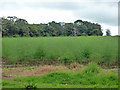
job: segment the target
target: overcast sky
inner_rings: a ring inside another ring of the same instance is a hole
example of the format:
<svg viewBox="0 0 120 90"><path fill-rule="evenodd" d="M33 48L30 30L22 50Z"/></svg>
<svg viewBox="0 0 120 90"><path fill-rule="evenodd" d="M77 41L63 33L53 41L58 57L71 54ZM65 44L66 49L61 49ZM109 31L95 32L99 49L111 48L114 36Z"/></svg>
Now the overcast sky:
<svg viewBox="0 0 120 90"><path fill-rule="evenodd" d="M16 16L19 18L25 19L29 22L27 23L36 23L34 24L41 23L47 23L52 21L61 22L73 22L79 19L101 24L103 31L104 35L107 28L111 30L112 35L117 35L118 33L118 1L120 0L0 0L0 17L7 16Z"/></svg>

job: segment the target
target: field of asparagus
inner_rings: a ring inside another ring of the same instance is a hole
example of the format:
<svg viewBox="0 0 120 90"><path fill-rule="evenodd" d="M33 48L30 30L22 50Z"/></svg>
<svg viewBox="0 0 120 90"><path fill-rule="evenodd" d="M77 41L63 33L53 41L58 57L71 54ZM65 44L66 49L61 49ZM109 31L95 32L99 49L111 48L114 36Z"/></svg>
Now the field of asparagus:
<svg viewBox="0 0 120 90"><path fill-rule="evenodd" d="M16 63L20 61L21 61L24 63L26 63L32 61L38 61L41 63L50 63L56 62L65 64L73 62L79 62L77 63L91 61L100 62L108 64L116 63L117 62L118 52L118 37L108 37L96 36L86 37L82 36L84 37L39 37L27 38L29 37L17 38L2 38L2 56L8 61L12 63Z"/></svg>

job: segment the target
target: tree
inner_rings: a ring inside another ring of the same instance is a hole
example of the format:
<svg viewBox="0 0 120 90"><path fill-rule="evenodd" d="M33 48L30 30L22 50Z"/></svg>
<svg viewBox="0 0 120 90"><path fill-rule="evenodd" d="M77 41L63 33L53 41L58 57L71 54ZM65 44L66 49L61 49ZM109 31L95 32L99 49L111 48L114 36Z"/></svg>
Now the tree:
<svg viewBox="0 0 120 90"><path fill-rule="evenodd" d="M90 35L94 36L98 36L102 34L101 33L99 29L92 29L94 30L90 31Z"/></svg>
<svg viewBox="0 0 120 90"><path fill-rule="evenodd" d="M30 30L28 26L28 22L24 19L18 19L15 21L15 25L19 28L19 33L17 33L21 36L29 36L29 30Z"/></svg>
<svg viewBox="0 0 120 90"><path fill-rule="evenodd" d="M30 36L30 37L39 36L90 36L95 35L99 36L98 35L102 36L103 34L101 29L101 25L93 23L87 21L77 20L73 23L58 23L54 21L50 22L47 24L41 24L43 23L37 24L30 24L24 19L18 18L15 16L8 16L7 18L3 17L4 18L0 18L2 23L1 22L2 28L2 36L8 36L6 37L13 36L11 37L18 36L22 36L20 37L27 36L25 37ZM110 35L110 31L107 31L107 35Z"/></svg>
<svg viewBox="0 0 120 90"><path fill-rule="evenodd" d="M66 23L65 26L63 33L64 36L74 36L74 27L73 23Z"/></svg>
<svg viewBox="0 0 120 90"><path fill-rule="evenodd" d="M2 26L2 35L5 36L12 36L16 34L18 34L18 27L17 29L16 25L14 25L13 21L3 18L1 18Z"/></svg>
<svg viewBox="0 0 120 90"><path fill-rule="evenodd" d="M111 36L111 33L109 29L107 29L106 32L106 36Z"/></svg>
<svg viewBox="0 0 120 90"><path fill-rule="evenodd" d="M29 36L34 37L35 36L39 36L38 27L34 24L30 25L29 23Z"/></svg>

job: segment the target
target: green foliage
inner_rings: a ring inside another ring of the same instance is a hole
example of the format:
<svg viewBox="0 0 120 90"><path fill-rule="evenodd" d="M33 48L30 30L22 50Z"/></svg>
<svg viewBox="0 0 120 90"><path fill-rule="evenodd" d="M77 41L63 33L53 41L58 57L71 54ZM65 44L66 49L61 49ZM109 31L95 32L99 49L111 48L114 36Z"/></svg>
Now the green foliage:
<svg viewBox="0 0 120 90"><path fill-rule="evenodd" d="M16 37L16 38L21 36L15 34L15 35L12 36L15 37Z"/></svg>
<svg viewBox="0 0 120 90"><path fill-rule="evenodd" d="M28 23L25 19L21 19L14 16L12 16L5 18L1 18L2 24L2 35L3 37L7 37L11 36L12 37L16 37L16 35L18 35L22 37L30 37L28 36L32 37L45 36L91 36L93 35L102 36L101 26L99 24L95 24L90 22L79 20L78 20L73 23L57 23L54 21L50 22L47 24L28 24Z"/></svg>
<svg viewBox="0 0 120 90"><path fill-rule="evenodd" d="M111 73L106 73L102 72L102 69L100 73L99 73L95 70L91 72L93 73L91 74L86 73L83 71L84 72L79 71L73 72L52 72L42 76L36 77L18 77L14 79L9 81L7 80L3 80L4 84L3 87L13 87L15 86L22 87L30 89L31 88L51 88L49 87L53 88L57 88L56 87L60 88L64 87L66 88L71 86L72 87L78 88L76 87L85 88L90 88L88 87L95 88L117 88L118 86L118 75L110 74ZM94 65L95 67L95 62ZM22 84L25 83L27 84ZM36 85L37 83L37 87Z"/></svg>
<svg viewBox="0 0 120 90"><path fill-rule="evenodd" d="M19 84L21 83L13 81L3 80L2 83L2 87L7 86L12 86L14 87L17 85L23 86ZM15 87L17 88L18 88L20 87Z"/></svg>
<svg viewBox="0 0 120 90"><path fill-rule="evenodd" d="M65 84L69 84L70 83L72 79L70 75L68 73L60 72L53 72L51 73L46 75L42 77L43 83L54 83Z"/></svg>
<svg viewBox="0 0 120 90"><path fill-rule="evenodd" d="M28 81L25 85L25 89L36 89L37 87L36 83L32 82L33 81Z"/></svg>
<svg viewBox="0 0 120 90"><path fill-rule="evenodd" d="M86 37L83 36L79 37L36 37L30 38L26 37L18 38L2 38L2 56L9 60L10 62L14 63L19 61L20 60L25 60L27 63L29 59L39 60L37 59L52 60L59 60L65 64L69 64L71 62L75 61L80 62L89 60L92 61L94 60L96 62L103 62L111 64L112 62L116 62L117 61L116 57L118 56L118 50L117 46L118 44L117 37L100 37L96 36Z"/></svg>
<svg viewBox="0 0 120 90"><path fill-rule="evenodd" d="M94 36L97 36L101 33L99 29L95 29L91 31L90 30L90 34Z"/></svg>
<svg viewBox="0 0 120 90"><path fill-rule="evenodd" d="M7 81L3 81L2 84L2 86L4 86L8 84L8 82Z"/></svg>
<svg viewBox="0 0 120 90"><path fill-rule="evenodd" d="M92 62L90 62L86 67L84 71L84 73L88 74L92 73L96 74L94 73L99 73L100 71L100 69L96 63Z"/></svg>

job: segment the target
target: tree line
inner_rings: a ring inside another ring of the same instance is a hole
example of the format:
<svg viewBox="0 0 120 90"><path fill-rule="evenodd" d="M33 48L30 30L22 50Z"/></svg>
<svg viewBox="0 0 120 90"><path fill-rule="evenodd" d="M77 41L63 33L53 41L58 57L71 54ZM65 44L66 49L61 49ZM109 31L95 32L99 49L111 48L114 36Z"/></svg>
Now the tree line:
<svg viewBox="0 0 120 90"><path fill-rule="evenodd" d="M39 24L30 24L24 19L18 18L15 16L9 16L6 18L4 17L0 18L1 23L2 27L2 36L5 37L32 37L37 36L35 37L44 36L42 37L49 36L102 36L103 34L101 29L101 25L100 25L96 23L92 23L87 21L77 20L73 23L69 23L61 22L58 23L54 21L50 22L46 24L41 23Z"/></svg>

